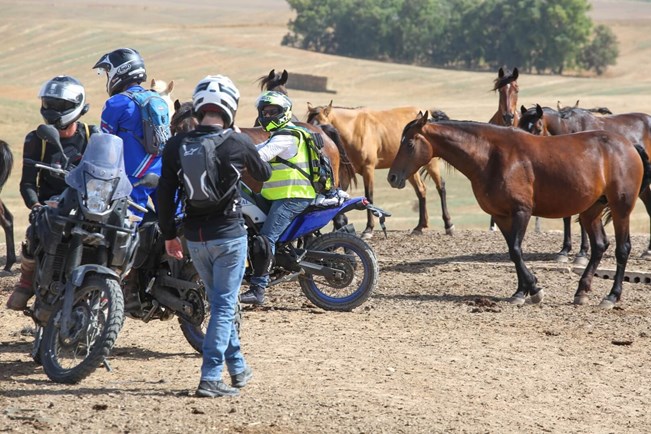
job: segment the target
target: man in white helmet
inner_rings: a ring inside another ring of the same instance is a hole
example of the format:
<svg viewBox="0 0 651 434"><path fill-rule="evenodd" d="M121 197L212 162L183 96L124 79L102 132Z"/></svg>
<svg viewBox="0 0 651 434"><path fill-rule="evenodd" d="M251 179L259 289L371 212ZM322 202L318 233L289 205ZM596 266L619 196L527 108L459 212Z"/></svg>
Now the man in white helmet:
<svg viewBox="0 0 651 434"><path fill-rule="evenodd" d="M234 319L240 285L244 274L247 248L247 238L241 208L241 200L238 188L239 172L245 168L254 179L264 183L271 175L271 167L261 159L250 137L232 130L239 99L239 91L228 77L217 75L204 77L197 85L193 94L193 108L200 122L194 131L172 137L167 143L163 152L163 166L158 188L158 200L159 222L168 255L179 259L183 259L183 249L175 223L176 199L178 190L185 203L183 231L193 263L205 286L210 305L210 318L203 344L203 358L200 383L196 393L202 397L237 396L239 391L252 377L252 370L244 360ZM231 378L231 386L222 381L222 372L225 363Z"/></svg>

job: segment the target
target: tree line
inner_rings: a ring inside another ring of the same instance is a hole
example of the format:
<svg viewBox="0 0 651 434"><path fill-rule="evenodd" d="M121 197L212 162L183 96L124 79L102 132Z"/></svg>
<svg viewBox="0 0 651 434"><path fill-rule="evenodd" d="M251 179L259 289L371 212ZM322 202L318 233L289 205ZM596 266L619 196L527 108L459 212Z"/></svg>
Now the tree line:
<svg viewBox="0 0 651 434"><path fill-rule="evenodd" d="M595 25L587 14L591 6L587 0L286 0L296 15L288 24L290 31L283 39L281 44L326 53L354 57L430 66L476 69L494 69L502 65L513 65L526 72L562 74L565 69L592 70L601 75L609 65L615 65L618 54L618 43L613 31L603 25Z"/></svg>

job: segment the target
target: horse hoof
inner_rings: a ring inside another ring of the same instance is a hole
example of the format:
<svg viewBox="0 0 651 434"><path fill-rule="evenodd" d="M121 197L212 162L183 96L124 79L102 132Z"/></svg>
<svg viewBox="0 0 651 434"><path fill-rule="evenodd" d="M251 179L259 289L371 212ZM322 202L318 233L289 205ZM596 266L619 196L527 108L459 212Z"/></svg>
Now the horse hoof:
<svg viewBox="0 0 651 434"><path fill-rule="evenodd" d="M423 231L420 229L414 229L413 231L412 229L411 235L418 236L423 235Z"/></svg>
<svg viewBox="0 0 651 434"><path fill-rule="evenodd" d="M569 260L567 255L565 254L557 254L556 258L556 262L563 263L567 263Z"/></svg>
<svg viewBox="0 0 651 434"><path fill-rule="evenodd" d="M361 234L361 238L367 240L368 240L373 238L373 232L364 232Z"/></svg>
<svg viewBox="0 0 651 434"><path fill-rule="evenodd" d="M589 260L586 256L576 256L573 262L574 265L585 267L588 264Z"/></svg>
<svg viewBox="0 0 651 434"><path fill-rule="evenodd" d="M453 225L451 226L445 230L446 235L450 235L450 236L454 235L455 226Z"/></svg>
<svg viewBox="0 0 651 434"><path fill-rule="evenodd" d="M520 293L517 293L508 299L508 303L518 306L522 305L525 303L525 299L524 294Z"/></svg>
<svg viewBox="0 0 651 434"><path fill-rule="evenodd" d="M641 259L650 260L651 260L651 250L646 250L648 251L643 252L641 256L640 257Z"/></svg>
<svg viewBox="0 0 651 434"><path fill-rule="evenodd" d="M605 309L609 310L614 308L615 306L615 302L612 301L607 298L604 298L599 305L599 308Z"/></svg>
<svg viewBox="0 0 651 434"><path fill-rule="evenodd" d="M574 304L577 305L584 305L588 303L589 299L587 295L583 294L579 295L576 295L574 298Z"/></svg>
<svg viewBox="0 0 651 434"><path fill-rule="evenodd" d="M541 303L544 297L544 292L541 288L537 293L532 295L530 299L532 304L536 304Z"/></svg>

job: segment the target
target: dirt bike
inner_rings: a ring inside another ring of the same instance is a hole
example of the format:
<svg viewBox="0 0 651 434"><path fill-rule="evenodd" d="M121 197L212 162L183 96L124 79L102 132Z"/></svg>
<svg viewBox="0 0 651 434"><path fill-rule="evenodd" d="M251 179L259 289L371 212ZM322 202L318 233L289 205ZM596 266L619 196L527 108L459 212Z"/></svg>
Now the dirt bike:
<svg viewBox="0 0 651 434"><path fill-rule="evenodd" d="M377 260L371 246L355 234L354 228L351 223L338 230L324 233L323 229L337 216L352 210L370 211L380 220L380 224L386 235L385 219L389 213L373 205L364 197L351 198L341 192L336 194L312 205L294 219L278 240L273 260L261 264L260 239L259 232L266 218L270 204L259 195L253 192L245 185L241 183L242 210L247 228L249 246L247 267L244 280L249 281L252 276L270 272L270 287L284 282L297 280L305 296L315 305L325 310L349 311L363 304L370 296L377 285L379 272Z"/></svg>
<svg viewBox="0 0 651 434"><path fill-rule="evenodd" d="M128 200L132 189L124 169L122 140L115 136L104 134L93 134L77 167L72 166L61 145L58 133L52 126L40 125L36 133L43 139L58 146L63 164L52 165L26 160L27 164L56 173L64 177L68 186L61 195L52 198L33 215L28 252L35 258L34 288L36 297L33 306L25 312L37 323L32 356L51 380L61 383L79 383L102 364L110 371L107 358L123 325L125 313L121 283L138 258L141 262L136 276L147 281L141 305L126 314L146 322L153 318L168 319L177 313L181 320L181 328L195 350L203 339L201 325L205 317L204 291L189 261L166 261L163 256L164 246L152 239L140 240L140 234L151 233L150 227L137 228L141 218L127 211L130 206L144 212L148 210ZM145 185L152 180L142 178Z"/></svg>

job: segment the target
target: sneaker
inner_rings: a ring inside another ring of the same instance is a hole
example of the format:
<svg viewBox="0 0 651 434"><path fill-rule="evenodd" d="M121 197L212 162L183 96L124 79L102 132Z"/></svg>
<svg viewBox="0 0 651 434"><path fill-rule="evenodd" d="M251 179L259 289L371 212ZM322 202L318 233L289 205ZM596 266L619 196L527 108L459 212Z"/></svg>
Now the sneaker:
<svg viewBox="0 0 651 434"><path fill-rule="evenodd" d="M240 302L246 304L260 305L264 304L265 298L264 299L265 288L256 285L252 285L249 290L245 292L240 295Z"/></svg>
<svg viewBox="0 0 651 434"><path fill-rule="evenodd" d="M234 397L239 396L239 389L229 386L222 381L209 381L201 380L195 395L201 397L218 397L227 396Z"/></svg>
<svg viewBox="0 0 651 434"><path fill-rule="evenodd" d="M231 375L231 383L232 387L238 388L242 388L251 380L253 376L253 370L248 366L240 373L235 375Z"/></svg>

